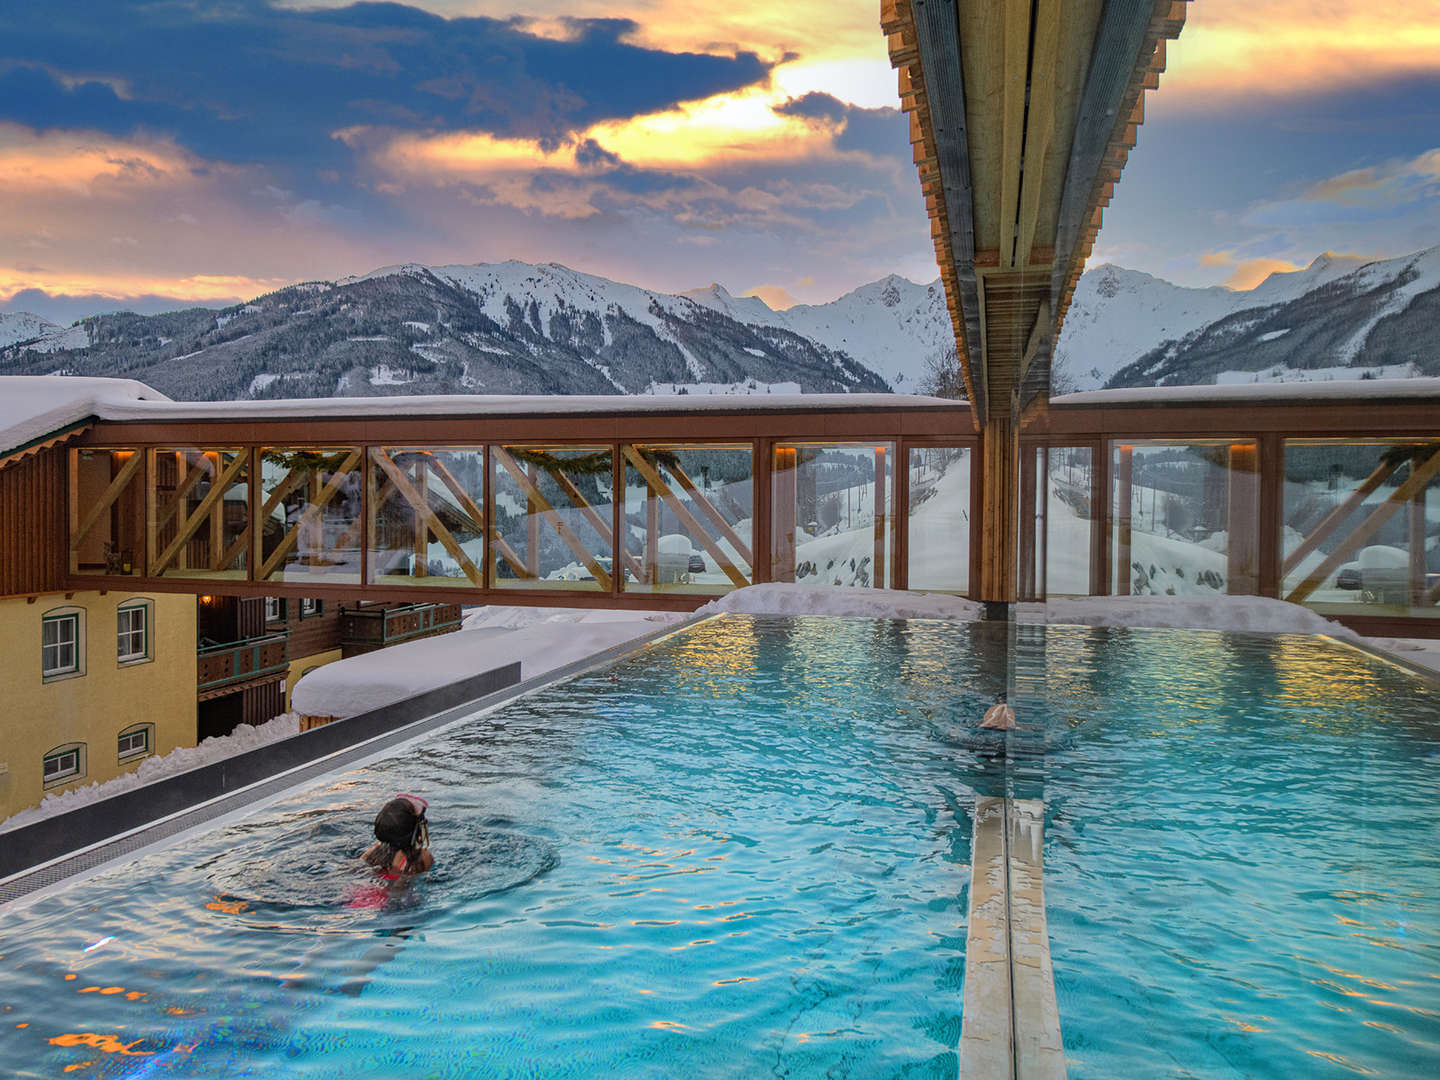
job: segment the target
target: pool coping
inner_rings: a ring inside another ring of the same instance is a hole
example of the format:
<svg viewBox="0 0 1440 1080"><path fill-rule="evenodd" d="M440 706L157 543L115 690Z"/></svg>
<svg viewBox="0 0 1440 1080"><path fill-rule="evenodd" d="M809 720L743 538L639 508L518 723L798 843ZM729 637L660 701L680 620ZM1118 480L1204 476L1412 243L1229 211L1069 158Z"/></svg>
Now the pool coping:
<svg viewBox="0 0 1440 1080"><path fill-rule="evenodd" d="M518 660L353 717L337 721L243 753L160 780L0 834L0 912L16 902L190 832L202 830L340 769L357 767L412 740L621 659L704 619L700 616L666 626L525 680ZM59 854L33 858L47 841L63 847ZM220 792L202 786L220 780Z"/></svg>

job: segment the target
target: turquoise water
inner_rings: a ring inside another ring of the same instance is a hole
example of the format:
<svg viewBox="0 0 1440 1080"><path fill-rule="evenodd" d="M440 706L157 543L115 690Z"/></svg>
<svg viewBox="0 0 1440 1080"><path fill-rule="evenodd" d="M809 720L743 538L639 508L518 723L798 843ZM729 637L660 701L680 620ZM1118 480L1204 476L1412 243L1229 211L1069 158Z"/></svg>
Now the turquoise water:
<svg viewBox="0 0 1440 1080"><path fill-rule="evenodd" d="M1440 695L1433 687L1347 647L1311 638L1145 630L1084 633L1049 629L1028 670L1031 687L1045 686L1048 725L1074 737L1044 757L1046 901L1069 1077L1333 1078L1363 1076L1410 1078L1440 1075Z"/></svg>
<svg viewBox="0 0 1440 1080"><path fill-rule="evenodd" d="M1004 685L1006 628L933 622L728 617L707 621L606 669L458 725L393 758L337 776L227 825L6 913L0 936L0 1043L9 1076L42 1077L954 1077L958 1064L973 798L1005 792L1046 801L1045 889L1066 1054L1071 1078L1435 1076L1440 1051L1440 693L1364 654L1324 640L1196 632L1019 628L1009 689L1022 723L1003 757L968 727ZM437 869L378 908L364 904L373 882L357 861L376 807L399 790L429 798Z"/></svg>
<svg viewBox="0 0 1440 1080"><path fill-rule="evenodd" d="M953 1076L959 1039L973 775L992 768L950 740L949 721L984 704L976 663L1004 640L976 648L971 630L943 623L726 618L708 621L609 670L581 678L452 729L395 758L345 774L212 832L9 913L0 938L0 1048L14 1076L396 1077ZM399 790L429 798L437 869L383 910L350 906L370 880L356 863L376 807Z"/></svg>

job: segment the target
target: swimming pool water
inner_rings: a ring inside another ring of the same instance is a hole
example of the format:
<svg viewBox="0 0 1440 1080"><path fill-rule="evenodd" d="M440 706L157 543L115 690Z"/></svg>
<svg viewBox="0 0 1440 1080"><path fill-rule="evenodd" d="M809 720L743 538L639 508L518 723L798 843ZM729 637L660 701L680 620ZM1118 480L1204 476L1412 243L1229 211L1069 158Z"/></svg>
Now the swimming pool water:
<svg viewBox="0 0 1440 1080"><path fill-rule="evenodd" d="M0 1047L10 1075L99 1077L954 1076L958 1065L973 798L1004 793L1046 800L1045 889L1067 1063L1072 1078L1434 1076L1440 1040L1440 693L1401 671L1332 641L1201 632L730 616L703 622L616 665L464 722L386 759L324 781L226 825L7 912L0 938ZM437 869L377 908L370 875L358 863L375 809L398 790L429 797ZM970 726L1004 685L1007 653L1015 659L1008 687L1022 724L1001 758Z"/></svg>
<svg viewBox="0 0 1440 1080"><path fill-rule="evenodd" d="M339 776L180 846L153 853L11 913L3 930L0 1046L17 1076L579 1077L584 1076L953 1076L960 1025L972 786L988 767L950 741L952 719L983 707L990 688L976 667L996 647L993 632L939 623L729 617L705 622L626 661L455 727L392 758ZM351 906L370 881L358 863L376 807L398 790L428 797L437 868L386 908Z"/></svg>
<svg viewBox="0 0 1440 1080"><path fill-rule="evenodd" d="M1029 674L1032 688L1044 687L1046 726L1073 736L1044 757L1046 901L1064 1042L1071 1080L1119 1077L1420 1077L1440 1075L1440 696L1432 686L1347 646L1315 638L1148 630L1072 632L1049 628Z"/></svg>

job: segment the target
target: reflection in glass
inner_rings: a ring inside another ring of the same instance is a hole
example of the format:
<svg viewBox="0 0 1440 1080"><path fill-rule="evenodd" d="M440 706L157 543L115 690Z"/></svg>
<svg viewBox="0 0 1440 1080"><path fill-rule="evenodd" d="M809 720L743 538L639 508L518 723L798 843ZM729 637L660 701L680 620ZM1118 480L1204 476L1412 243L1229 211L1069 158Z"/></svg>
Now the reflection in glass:
<svg viewBox="0 0 1440 1080"><path fill-rule="evenodd" d="M681 445L634 445L621 448L625 466L624 589L632 592L673 591L695 593L718 593L753 583L753 452L750 445Z"/></svg>
<svg viewBox="0 0 1440 1080"><path fill-rule="evenodd" d="M613 530L613 455L610 447L559 447L491 446L491 579L493 587L608 591L612 588Z"/></svg>
<svg viewBox="0 0 1440 1080"><path fill-rule="evenodd" d="M968 448L930 447L910 449L908 468L908 585L910 589L963 593L967 591L970 556L971 453Z"/></svg>
<svg viewBox="0 0 1440 1080"><path fill-rule="evenodd" d="M1285 482L1282 537L1282 597L1326 611L1411 616L1440 614L1440 454L1440 441L1398 438L1361 440L1287 440L1285 447Z"/></svg>
<svg viewBox="0 0 1440 1080"><path fill-rule="evenodd" d="M242 449L153 449L151 470L153 498L150 514L153 539L150 576L218 578L245 578L249 554L249 452Z"/></svg>
<svg viewBox="0 0 1440 1080"><path fill-rule="evenodd" d="M419 449L371 447L369 567L370 582L380 584L463 586L483 587L483 555L484 453L482 449Z"/></svg>
<svg viewBox="0 0 1440 1080"><path fill-rule="evenodd" d="M1090 594L1090 572L1093 522L1092 511L1093 453L1090 447L1053 446L1045 451L1044 591L1049 596L1081 596Z"/></svg>
<svg viewBox="0 0 1440 1080"><path fill-rule="evenodd" d="M361 452L358 448L302 449L272 447L261 450L261 552L258 579L328 583L355 583L360 581L362 526L361 508L362 484Z"/></svg>
<svg viewBox="0 0 1440 1080"><path fill-rule="evenodd" d="M889 587L893 562L893 443L835 444L776 444L772 476L772 579L806 584Z"/></svg>
<svg viewBox="0 0 1440 1080"><path fill-rule="evenodd" d="M1254 594L1258 575L1258 484L1255 443L1214 440L1179 443L1116 444L1113 449L1112 511L1113 515L1112 586L1116 595L1173 595Z"/></svg>
<svg viewBox="0 0 1440 1080"><path fill-rule="evenodd" d="M75 449L70 452L71 485L70 514L70 569L74 574L139 575L144 573L145 547L145 504L142 470L144 455L132 449Z"/></svg>

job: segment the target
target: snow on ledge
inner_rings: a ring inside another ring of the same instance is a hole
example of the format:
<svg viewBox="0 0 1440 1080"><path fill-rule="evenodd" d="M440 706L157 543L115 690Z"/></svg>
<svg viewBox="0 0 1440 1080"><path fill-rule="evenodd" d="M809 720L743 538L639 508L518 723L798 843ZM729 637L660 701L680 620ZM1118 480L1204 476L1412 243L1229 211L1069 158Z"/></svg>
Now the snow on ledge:
<svg viewBox="0 0 1440 1080"><path fill-rule="evenodd" d="M23 810L0 823L0 833L32 824L143 786L158 780L196 769L298 734L300 717L294 713L285 713L259 725L241 725L231 735L210 737L193 747L179 747L164 755L148 757L134 770L102 783L98 782L46 795L38 806Z"/></svg>
<svg viewBox="0 0 1440 1080"><path fill-rule="evenodd" d="M1296 634L1322 634L1350 641L1363 640L1355 632L1300 605L1266 597L1225 595L1212 597L1131 596L1054 599L1042 604L1020 604L1017 613L1021 620L1043 621L1048 624L1127 627L1151 627Z"/></svg>
<svg viewBox="0 0 1440 1080"><path fill-rule="evenodd" d="M1235 403L1249 401L1267 403L1322 401L1348 401L1366 399L1440 399L1440 377L1398 379L1301 381L1281 383L1144 387L1086 391L1052 397L1049 404L1054 407L1092 407L1170 404L1211 404L1217 402Z"/></svg>
<svg viewBox="0 0 1440 1080"><path fill-rule="evenodd" d="M774 615L815 615L882 618L931 618L973 621L983 617L983 604L951 595L840 586L816 586L788 583L769 583L738 589L697 609L696 615L728 613Z"/></svg>
<svg viewBox="0 0 1440 1080"><path fill-rule="evenodd" d="M170 402L166 396L142 383L127 379L28 375L24 376L0 376L0 455L65 429L91 416L101 415L107 408L123 403L145 401Z"/></svg>

